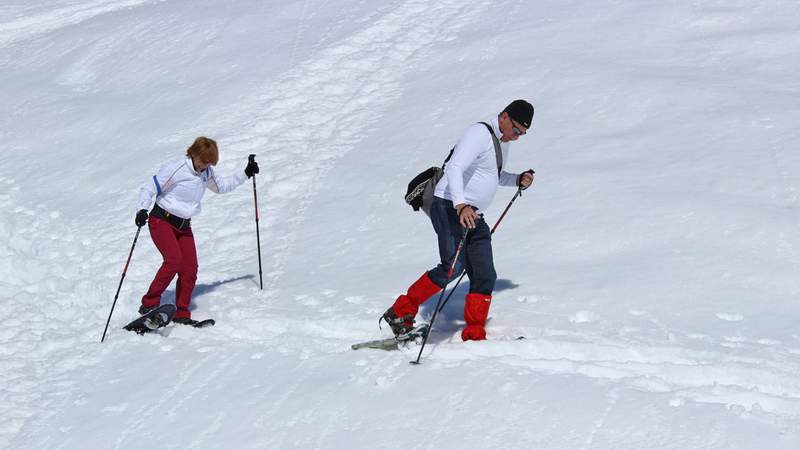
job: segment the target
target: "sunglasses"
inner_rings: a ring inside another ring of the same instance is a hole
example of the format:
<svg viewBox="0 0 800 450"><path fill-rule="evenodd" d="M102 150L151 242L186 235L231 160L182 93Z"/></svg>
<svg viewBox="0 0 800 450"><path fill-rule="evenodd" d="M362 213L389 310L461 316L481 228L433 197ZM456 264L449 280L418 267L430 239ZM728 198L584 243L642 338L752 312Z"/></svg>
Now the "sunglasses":
<svg viewBox="0 0 800 450"><path fill-rule="evenodd" d="M513 120L514 119L510 119L512 124L512 130L516 135L521 136L526 134L526 130L525 132L523 131L518 127L517 126Z"/></svg>

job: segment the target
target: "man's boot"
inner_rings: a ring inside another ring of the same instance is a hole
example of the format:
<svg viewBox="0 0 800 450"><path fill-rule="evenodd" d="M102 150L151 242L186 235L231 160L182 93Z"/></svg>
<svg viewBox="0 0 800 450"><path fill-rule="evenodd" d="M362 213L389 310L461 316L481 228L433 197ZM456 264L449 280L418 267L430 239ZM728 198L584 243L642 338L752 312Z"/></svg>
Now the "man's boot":
<svg viewBox="0 0 800 450"><path fill-rule="evenodd" d="M395 335L403 334L414 328L414 318L418 311L420 305L433 295L443 289L431 280L426 272L416 281L410 286L406 294L400 295L389 309L383 316L382 319L387 321Z"/></svg>
<svg viewBox="0 0 800 450"><path fill-rule="evenodd" d="M491 302L491 296L483 294L471 293L466 296L464 316L467 326L462 332L461 335L463 341L474 340L486 340L485 326Z"/></svg>

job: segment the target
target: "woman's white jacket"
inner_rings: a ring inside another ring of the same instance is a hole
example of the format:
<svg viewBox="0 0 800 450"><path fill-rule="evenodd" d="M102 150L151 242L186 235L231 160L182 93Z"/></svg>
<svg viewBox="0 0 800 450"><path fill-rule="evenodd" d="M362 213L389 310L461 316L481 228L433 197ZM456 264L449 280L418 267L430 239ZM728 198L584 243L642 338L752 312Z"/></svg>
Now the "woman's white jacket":
<svg viewBox="0 0 800 450"><path fill-rule="evenodd" d="M140 188L137 210L150 208L154 195L158 205L169 213L184 219L189 219L201 212L201 201L205 192L206 188L216 193L226 193L233 190L245 182L247 177L243 170L238 170L232 176L222 177L216 174L211 166L201 172L195 171L191 158L187 157L174 161L160 167L155 175Z"/></svg>

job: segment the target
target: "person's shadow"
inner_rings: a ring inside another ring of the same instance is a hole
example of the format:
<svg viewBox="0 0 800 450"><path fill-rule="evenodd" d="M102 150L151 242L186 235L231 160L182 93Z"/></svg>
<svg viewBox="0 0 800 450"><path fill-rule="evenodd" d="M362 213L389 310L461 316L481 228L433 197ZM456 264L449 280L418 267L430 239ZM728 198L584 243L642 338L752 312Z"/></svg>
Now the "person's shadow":
<svg viewBox="0 0 800 450"><path fill-rule="evenodd" d="M251 274L214 282L209 284L196 284L192 293L192 301L190 305L190 312L196 308L196 298L213 291L222 285L248 279L253 279L254 275ZM176 301L175 296L175 289L173 288L164 292L162 296L161 304L175 304Z"/></svg>
<svg viewBox="0 0 800 450"><path fill-rule="evenodd" d="M464 310L465 298L469 291L469 282L466 276L451 295L451 289L444 293L443 303L450 295L450 298L438 314L427 343L433 344L447 340L455 333L464 328ZM432 297L425 303L422 306L420 310L421 315L429 322L432 316L441 292ZM494 294L502 291L514 289L520 286L510 280L504 279L498 279L495 283Z"/></svg>

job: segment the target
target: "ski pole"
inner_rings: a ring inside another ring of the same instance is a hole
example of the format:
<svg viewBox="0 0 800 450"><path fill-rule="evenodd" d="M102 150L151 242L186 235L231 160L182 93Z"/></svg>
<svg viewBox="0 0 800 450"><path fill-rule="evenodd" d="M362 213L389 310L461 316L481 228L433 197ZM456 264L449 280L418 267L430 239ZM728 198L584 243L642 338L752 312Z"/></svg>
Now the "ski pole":
<svg viewBox="0 0 800 450"><path fill-rule="evenodd" d="M518 190L505 209L491 230L491 234L493 234L517 198L522 195L522 188L519 188ZM466 273L467 272L463 272L454 287L450 292L442 304L439 310L440 311L443 309L458 286L462 280Z"/></svg>
<svg viewBox="0 0 800 450"><path fill-rule="evenodd" d="M432 329L434 323L436 319L440 304L446 290L447 286L445 285L439 298L428 329L423 338L423 341L416 361L410 361L411 364L419 365L421 356L428 338ZM448 273L448 280L452 277L456 263L465 243L469 229L465 227L463 231L462 236L451 264Z"/></svg>
<svg viewBox="0 0 800 450"><path fill-rule="evenodd" d="M121 288L123 282L127 272L138 237L141 230L141 225L137 229L131 248L131 249L122 273L121 279L118 286L107 321L101 340L101 344L103 342L115 307Z"/></svg>
<svg viewBox="0 0 800 450"><path fill-rule="evenodd" d="M255 207L255 218L257 237L257 247L259 267L259 273L260 289L263 290L262 263L261 259L260 244L259 220L258 207L257 195L256 182L256 177L254 173L252 177L253 179L254 205ZM250 154L248 158L249 162L254 162L256 154Z"/></svg>
<svg viewBox="0 0 800 450"><path fill-rule="evenodd" d="M522 188L518 188L518 190L513 197L499 218L491 230L491 234L493 234L517 198L522 195Z"/></svg>

